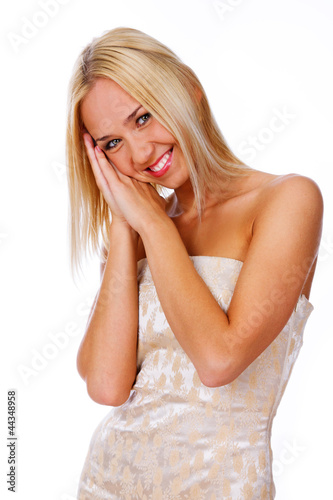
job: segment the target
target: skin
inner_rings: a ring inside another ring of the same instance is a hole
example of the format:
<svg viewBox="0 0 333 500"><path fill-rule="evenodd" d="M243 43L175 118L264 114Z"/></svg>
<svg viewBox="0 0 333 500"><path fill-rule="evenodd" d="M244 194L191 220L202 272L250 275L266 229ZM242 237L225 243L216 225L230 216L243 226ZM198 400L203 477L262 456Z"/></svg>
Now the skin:
<svg viewBox="0 0 333 500"><path fill-rule="evenodd" d="M275 338L286 324L301 294L309 297L321 234L323 207L321 194L316 184L309 178L293 174L278 176L252 170L249 176L225 183L226 189L206 194L206 207L200 222L193 206L194 195L184 157L172 135L153 117L148 118L146 109L141 107L129 122L124 120L141 105L112 80L99 79L83 101L81 115L86 128L84 141L97 184L114 215L110 230L110 252L102 272L102 280L78 354L78 371L86 382L89 395L99 403L115 406L124 403L128 397L136 376L137 325L138 319L136 268L138 259L147 258L162 307L173 332L194 365L203 384L212 387L228 384L247 368ZM188 255L206 255L226 257L244 261L227 314L223 312L194 268ZM173 146L173 161L167 173L155 180L146 169ZM175 190L173 197L167 202L159 196L149 183L155 182ZM263 305L267 306L259 322L249 322L251 315ZM176 203L177 215L172 217L167 214L170 203ZM93 141L108 135L107 140L97 141L97 148ZM107 150L107 144L117 146Z"/></svg>

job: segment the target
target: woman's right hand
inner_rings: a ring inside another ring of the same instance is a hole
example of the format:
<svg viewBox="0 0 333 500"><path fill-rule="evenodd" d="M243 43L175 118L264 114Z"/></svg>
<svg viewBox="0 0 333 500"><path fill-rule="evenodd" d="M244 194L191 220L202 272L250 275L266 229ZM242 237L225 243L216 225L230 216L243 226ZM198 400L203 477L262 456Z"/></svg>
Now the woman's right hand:
<svg viewBox="0 0 333 500"><path fill-rule="evenodd" d="M95 150L94 143L92 138L88 132L83 132L83 138L89 160L95 177L96 183L99 189L102 193L106 202L111 210L113 223L118 222L127 223L126 218L125 218L116 202L111 190L112 189L105 189L105 187L108 183L99 165Z"/></svg>

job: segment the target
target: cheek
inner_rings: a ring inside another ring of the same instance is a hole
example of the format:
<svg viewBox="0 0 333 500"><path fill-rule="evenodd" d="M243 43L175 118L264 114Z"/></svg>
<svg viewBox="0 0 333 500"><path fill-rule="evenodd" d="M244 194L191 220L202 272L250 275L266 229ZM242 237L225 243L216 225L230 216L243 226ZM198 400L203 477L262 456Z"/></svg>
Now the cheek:
<svg viewBox="0 0 333 500"><path fill-rule="evenodd" d="M156 120L154 120L153 127L150 128L152 136L153 135L158 140L167 143L174 143L175 139L171 133L162 125Z"/></svg>
<svg viewBox="0 0 333 500"><path fill-rule="evenodd" d="M114 155L106 153L106 155L111 166L113 166L117 168L122 174L126 175L130 175L130 160L127 155L120 151Z"/></svg>

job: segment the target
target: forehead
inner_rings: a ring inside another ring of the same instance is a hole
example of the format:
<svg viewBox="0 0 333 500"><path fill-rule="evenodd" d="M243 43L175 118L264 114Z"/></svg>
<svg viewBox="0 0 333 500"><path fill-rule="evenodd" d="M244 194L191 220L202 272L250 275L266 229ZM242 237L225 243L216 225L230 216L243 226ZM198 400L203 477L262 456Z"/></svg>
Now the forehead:
<svg viewBox="0 0 333 500"><path fill-rule="evenodd" d="M109 79L105 79L99 78L83 100L81 104L81 117L85 126L93 136L101 133L108 132L112 126L120 126L125 118L139 105L138 101L129 94L119 85L115 82Z"/></svg>

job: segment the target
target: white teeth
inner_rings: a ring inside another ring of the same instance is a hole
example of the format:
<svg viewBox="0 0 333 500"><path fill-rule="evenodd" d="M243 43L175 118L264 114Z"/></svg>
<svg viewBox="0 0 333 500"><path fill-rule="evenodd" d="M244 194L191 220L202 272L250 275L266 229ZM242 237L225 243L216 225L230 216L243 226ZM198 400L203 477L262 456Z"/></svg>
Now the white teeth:
<svg viewBox="0 0 333 500"><path fill-rule="evenodd" d="M149 169L152 170L150 171L156 172L160 171L165 165L169 158L171 154L171 151L168 151L163 157L160 161L155 167Z"/></svg>

